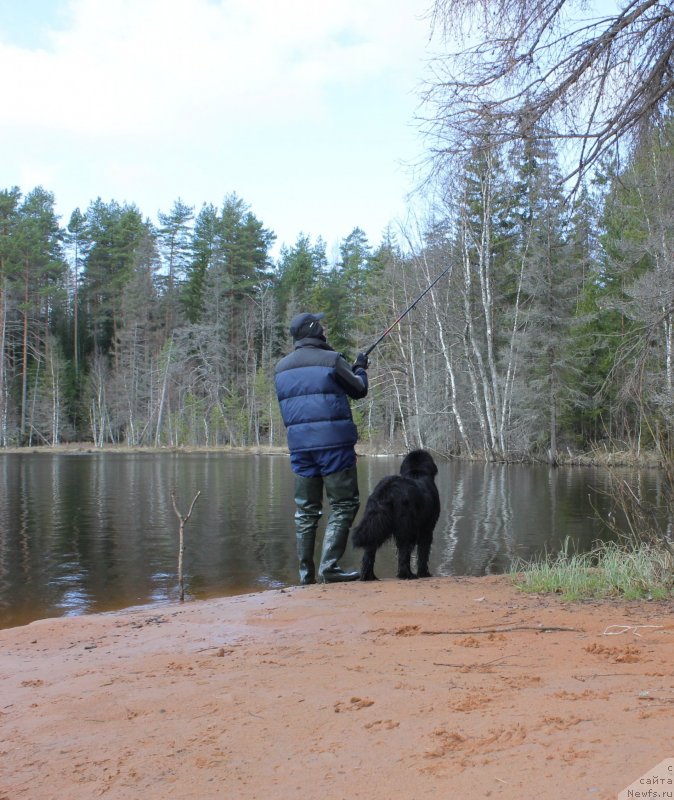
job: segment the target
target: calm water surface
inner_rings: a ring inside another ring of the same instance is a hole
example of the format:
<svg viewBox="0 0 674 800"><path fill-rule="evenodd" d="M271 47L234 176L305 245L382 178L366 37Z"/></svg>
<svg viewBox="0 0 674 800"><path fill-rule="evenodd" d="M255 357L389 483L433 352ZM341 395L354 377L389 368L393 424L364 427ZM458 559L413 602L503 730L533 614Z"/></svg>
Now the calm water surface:
<svg viewBox="0 0 674 800"><path fill-rule="evenodd" d="M197 490L201 493L187 526L184 569L188 597L222 596L296 584L297 578L293 517L293 481L287 456L256 456L225 453L164 454L58 453L0 454L0 628L17 625L41 618L101 611L177 600L178 521L171 505L171 490L175 486L179 509L185 514ZM583 549L605 534L594 507L606 513L609 501L600 493L609 485L607 473L598 469L439 462L438 483L443 509L436 531L430 562L433 575L479 575L505 572L514 559L558 550L569 536ZM362 503L381 476L398 471L401 457L361 457L358 468ZM392 545L383 547L377 558L377 573L382 579L395 576L395 554ZM357 567L360 553L349 548L341 564Z"/></svg>

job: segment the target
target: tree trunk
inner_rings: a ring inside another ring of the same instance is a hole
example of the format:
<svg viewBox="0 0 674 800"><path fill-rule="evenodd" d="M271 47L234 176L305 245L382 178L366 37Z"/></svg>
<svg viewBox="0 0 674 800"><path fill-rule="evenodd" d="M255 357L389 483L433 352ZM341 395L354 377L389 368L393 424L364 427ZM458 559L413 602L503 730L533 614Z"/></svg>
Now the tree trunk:
<svg viewBox="0 0 674 800"><path fill-rule="evenodd" d="M557 466L558 462L557 441L556 431L557 421L557 405L555 387L555 381L552 374L550 377L550 395L549 399L550 405L549 411L550 415L550 429L549 462L551 466Z"/></svg>
<svg viewBox="0 0 674 800"><path fill-rule="evenodd" d="M27 416L27 395L28 373L28 333L29 329L28 320L28 302L29 296L28 283L26 279L24 287L24 308L22 312L22 373L21 396L20 433L21 442L23 443L26 434Z"/></svg>
<svg viewBox="0 0 674 800"><path fill-rule="evenodd" d="M8 444L8 394L6 384L5 357L7 317L6 298L6 288L4 274L4 267L0 263L0 447L6 447Z"/></svg>
<svg viewBox="0 0 674 800"><path fill-rule="evenodd" d="M160 440L163 416L168 380L169 369L171 361L171 357L173 344L173 336L171 335L162 384L162 388L159 405L157 422L156 426L154 446L158 448Z"/></svg>

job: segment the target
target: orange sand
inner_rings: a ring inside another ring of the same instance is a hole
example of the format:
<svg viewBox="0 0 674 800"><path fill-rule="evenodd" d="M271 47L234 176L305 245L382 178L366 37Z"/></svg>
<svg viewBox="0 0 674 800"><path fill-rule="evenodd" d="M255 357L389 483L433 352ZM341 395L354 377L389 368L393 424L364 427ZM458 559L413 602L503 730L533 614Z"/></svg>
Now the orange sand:
<svg viewBox="0 0 674 800"><path fill-rule="evenodd" d="M0 632L0 800L222 798L277 800L287 798L445 800L460 798L593 798L610 800L648 769L674 754L674 604L562 603L555 598L521 595L503 578L439 579L302 587L223 599L40 622Z"/></svg>

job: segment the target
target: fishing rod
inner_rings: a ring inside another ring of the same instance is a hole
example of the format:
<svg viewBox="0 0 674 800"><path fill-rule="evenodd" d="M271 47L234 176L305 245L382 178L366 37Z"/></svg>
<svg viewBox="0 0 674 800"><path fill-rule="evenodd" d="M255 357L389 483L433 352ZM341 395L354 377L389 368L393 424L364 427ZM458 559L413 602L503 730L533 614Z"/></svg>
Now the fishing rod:
<svg viewBox="0 0 674 800"><path fill-rule="evenodd" d="M408 313L413 310L420 301L438 282L445 275L451 270L452 266L449 267L436 277L430 285L418 296L414 302L401 313L398 317L363 354L367 357L375 348Z"/></svg>

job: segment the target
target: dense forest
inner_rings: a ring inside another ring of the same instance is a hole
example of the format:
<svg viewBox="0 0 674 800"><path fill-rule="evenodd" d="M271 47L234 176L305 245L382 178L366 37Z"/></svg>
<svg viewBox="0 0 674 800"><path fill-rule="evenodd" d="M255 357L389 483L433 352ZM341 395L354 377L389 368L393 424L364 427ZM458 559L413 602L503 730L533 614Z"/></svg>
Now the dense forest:
<svg viewBox="0 0 674 800"><path fill-rule="evenodd" d="M325 311L330 343L350 359L368 346L443 270L448 272L371 354L369 397L353 405L362 440L379 451L424 446L446 453L493 460L541 458L551 461L598 446L641 451L674 423L674 115L670 108L616 156L600 151L591 173L579 172L575 189L569 193L554 140L531 125L516 136L495 138L488 128L472 132L469 147L449 161L436 162L428 214L411 228L390 230L375 244L358 227L342 240L336 264L329 262L324 241L303 235L272 256L275 236L242 198L225 186L222 206L188 207L178 199L153 221L134 205L96 199L64 221L56 216L54 195L46 188L11 187L0 191L0 447L84 441L145 446L284 445L285 439L273 386L274 363L293 346L286 327L298 310Z"/></svg>

